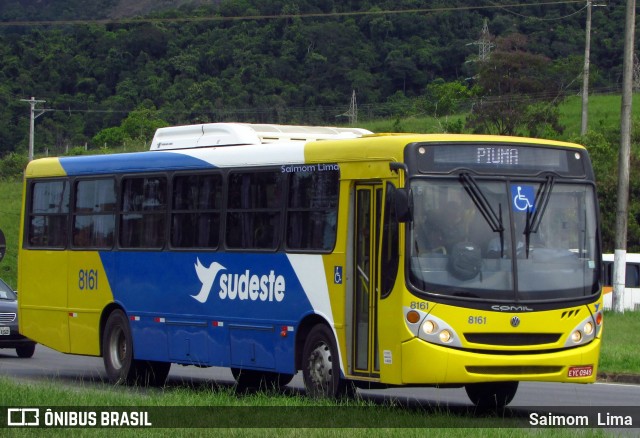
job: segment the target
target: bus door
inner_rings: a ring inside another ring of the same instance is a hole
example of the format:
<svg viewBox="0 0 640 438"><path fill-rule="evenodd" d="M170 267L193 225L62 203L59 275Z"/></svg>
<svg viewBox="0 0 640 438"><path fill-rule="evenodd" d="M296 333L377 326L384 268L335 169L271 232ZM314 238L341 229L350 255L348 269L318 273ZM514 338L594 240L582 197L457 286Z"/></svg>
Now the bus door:
<svg viewBox="0 0 640 438"><path fill-rule="evenodd" d="M355 375L374 377L379 377L379 370L377 325L377 308L379 285L378 265L377 257L380 238L380 226L382 218L383 188L382 183L367 183L356 185L355 210L354 266L353 309L352 370Z"/></svg>

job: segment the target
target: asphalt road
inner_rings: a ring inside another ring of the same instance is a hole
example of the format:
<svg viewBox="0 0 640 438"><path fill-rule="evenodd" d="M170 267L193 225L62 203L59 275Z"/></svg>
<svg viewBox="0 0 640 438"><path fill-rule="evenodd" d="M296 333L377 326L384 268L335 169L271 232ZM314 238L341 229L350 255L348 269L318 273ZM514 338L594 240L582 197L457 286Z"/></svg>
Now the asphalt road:
<svg viewBox="0 0 640 438"><path fill-rule="evenodd" d="M640 386L631 384L601 383L590 385L529 382L521 382L518 392L509 406L510 408L549 407L565 406L570 407L619 406L636 407L640 414ZM69 355L62 354L38 344L34 357L27 359L21 359L16 356L14 350L0 350L0 374L18 379L24 379L38 381L52 381L86 387L93 383L97 386L108 383L101 358ZM418 404L422 406L457 407L472 406L463 388L448 389L438 388L393 388L395 389L358 391L365 398L382 401L392 399L395 403ZM170 386L195 386L212 383L222 386L232 386L234 381L229 369L216 367L208 368L186 367L173 364L167 383ZM287 390L304 393L300 372L289 385Z"/></svg>

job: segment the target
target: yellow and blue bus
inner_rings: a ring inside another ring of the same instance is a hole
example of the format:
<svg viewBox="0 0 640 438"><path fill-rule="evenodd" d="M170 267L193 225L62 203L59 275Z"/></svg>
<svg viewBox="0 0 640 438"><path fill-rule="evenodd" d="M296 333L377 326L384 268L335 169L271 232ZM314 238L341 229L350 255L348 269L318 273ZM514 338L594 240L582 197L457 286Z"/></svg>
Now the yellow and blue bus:
<svg viewBox="0 0 640 438"><path fill-rule="evenodd" d="M301 370L308 395L338 397L360 388L403 386L465 387L472 403L505 405L513 399L520 381L591 383L596 379L602 330L601 263L598 210L593 172L586 149L576 144L527 138L444 134L374 134L362 129L224 123L162 128L155 135L150 152L37 159L28 165L25 176L18 277L20 331L29 338L61 352L103 357L108 378L115 383L163 384L172 364L229 367L240 385L285 385Z"/></svg>

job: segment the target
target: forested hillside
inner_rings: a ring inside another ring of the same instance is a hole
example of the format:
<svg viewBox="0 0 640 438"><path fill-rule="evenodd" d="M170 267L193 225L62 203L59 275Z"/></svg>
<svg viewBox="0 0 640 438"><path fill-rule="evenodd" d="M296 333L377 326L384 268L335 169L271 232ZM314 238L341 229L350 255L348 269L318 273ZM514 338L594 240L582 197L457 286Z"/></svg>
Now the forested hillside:
<svg viewBox="0 0 640 438"><path fill-rule="evenodd" d="M61 20L90 20L110 18L118 18L140 16L154 12L171 10L186 6L191 7L204 4L220 3L218 1L204 0L88 0L4 0L0 4L0 20L4 21Z"/></svg>
<svg viewBox="0 0 640 438"><path fill-rule="evenodd" d="M406 99L419 99L431 83L457 81L472 87L479 40L485 19L492 39L520 33L526 37L526 51L549 58L569 79L561 85L567 93L578 93L581 84L580 75L584 49L585 2L554 2L489 0L417 1L342 1L332 0L282 1L234 0L189 2L177 1L146 2L57 0L4 0L0 6L0 140L0 157L14 150L27 149L29 105L21 100L33 97L47 102L38 106L50 110L37 119L36 152L86 144L97 148L95 136L106 128L118 126L132 110L143 108L160 121L173 124L224 120L281 123L343 123L354 90L362 117L396 117ZM620 85L624 24L624 1L610 0L607 7L594 8L591 62L592 91L613 90ZM95 22L99 19L121 16L133 2L142 9L129 11L136 19ZM141 17L151 3L161 9Z"/></svg>

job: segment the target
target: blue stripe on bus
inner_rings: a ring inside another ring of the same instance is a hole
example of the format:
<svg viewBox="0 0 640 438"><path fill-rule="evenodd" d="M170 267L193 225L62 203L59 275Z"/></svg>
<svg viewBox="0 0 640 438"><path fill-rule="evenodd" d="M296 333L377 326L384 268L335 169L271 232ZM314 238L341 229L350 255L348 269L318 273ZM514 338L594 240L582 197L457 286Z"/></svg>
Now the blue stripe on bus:
<svg viewBox="0 0 640 438"><path fill-rule="evenodd" d="M60 162L67 175L92 175L104 173L121 173L147 171L158 171L186 169L208 169L216 167L205 161L182 153L170 152L147 151L145 152L103 155L60 157Z"/></svg>
<svg viewBox="0 0 640 438"><path fill-rule="evenodd" d="M313 308L286 254L162 252L102 252L100 256L115 300L123 306L129 317L141 317L131 323L136 358L179 363L195 363L211 366L234 366L294 373L295 331L302 317L313 312ZM291 334L288 327L295 327Z"/></svg>

